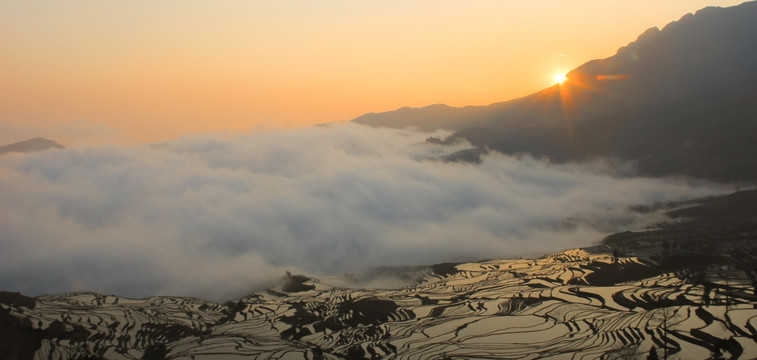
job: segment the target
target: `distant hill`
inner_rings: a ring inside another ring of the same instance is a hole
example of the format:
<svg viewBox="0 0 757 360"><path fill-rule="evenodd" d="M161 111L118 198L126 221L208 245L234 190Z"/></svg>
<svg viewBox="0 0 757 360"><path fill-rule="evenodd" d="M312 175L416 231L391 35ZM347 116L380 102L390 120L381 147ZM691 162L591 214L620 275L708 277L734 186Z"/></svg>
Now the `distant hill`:
<svg viewBox="0 0 757 360"><path fill-rule="evenodd" d="M612 157L637 163L642 174L658 176L682 175L728 181L757 180L757 36L757 1L728 8L709 7L685 16L661 29L652 28L609 58L587 62L569 73L567 81L522 98L480 107L452 108L439 105L415 109L404 108L393 112L363 115L353 121L374 126L412 126L427 130L442 128L456 131L451 140L463 137L479 148L508 153L529 153L558 162L578 161L599 157Z"/></svg>
<svg viewBox="0 0 757 360"><path fill-rule="evenodd" d="M33 138L23 141L2 146L0 146L0 155L7 153L16 152L25 153L38 151L42 151L50 149L60 149L65 148L57 142L40 137Z"/></svg>

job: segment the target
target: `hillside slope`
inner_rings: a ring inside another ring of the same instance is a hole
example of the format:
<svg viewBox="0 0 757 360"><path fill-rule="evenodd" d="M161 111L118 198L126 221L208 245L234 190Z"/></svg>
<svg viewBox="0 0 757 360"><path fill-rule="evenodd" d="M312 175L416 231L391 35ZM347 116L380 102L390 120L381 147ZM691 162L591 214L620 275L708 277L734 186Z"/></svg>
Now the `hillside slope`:
<svg viewBox="0 0 757 360"><path fill-rule="evenodd" d="M87 293L27 297L16 293L0 292L0 354L17 359L45 358L174 359L248 358L269 359L410 359L575 358L645 358L651 352L687 359L730 358L754 358L757 354L757 207L753 206L757 191L747 191L695 204L668 213L677 221L641 231L624 232L608 237L603 244L590 248L563 251L536 259L498 260L433 266L419 284L398 289L341 289L303 276L289 275L289 283L222 304L192 298L162 297L135 299Z"/></svg>

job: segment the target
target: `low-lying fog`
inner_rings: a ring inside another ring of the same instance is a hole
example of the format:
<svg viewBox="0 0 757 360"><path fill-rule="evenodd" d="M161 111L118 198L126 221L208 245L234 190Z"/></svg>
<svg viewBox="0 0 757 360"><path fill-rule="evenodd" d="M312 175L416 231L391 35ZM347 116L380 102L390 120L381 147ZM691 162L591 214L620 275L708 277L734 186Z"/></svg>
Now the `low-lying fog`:
<svg viewBox="0 0 757 360"><path fill-rule="evenodd" d="M82 290L137 297L161 294L226 299L269 284L287 271L317 275L340 274L374 266L416 264L541 254L597 243L604 235L651 221L626 209L630 205L685 199L726 192L730 189L700 182L630 177L601 164L558 166L531 158L487 155L480 165L438 162L428 159L451 152L455 149L424 143L433 134L341 124L232 137L212 136L189 137L156 146L85 147L0 157L0 289L34 295Z"/></svg>

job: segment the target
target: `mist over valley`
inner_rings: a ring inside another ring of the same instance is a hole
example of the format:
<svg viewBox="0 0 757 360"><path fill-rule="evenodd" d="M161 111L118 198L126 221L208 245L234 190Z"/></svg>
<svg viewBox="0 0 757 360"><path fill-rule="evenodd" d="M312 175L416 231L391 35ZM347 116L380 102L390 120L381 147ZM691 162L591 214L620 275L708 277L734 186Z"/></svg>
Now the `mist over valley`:
<svg viewBox="0 0 757 360"><path fill-rule="evenodd" d="M40 121L0 123L10 133L44 132L0 147L0 359L503 359L749 359L757 357L757 62L757 1L734 6L704 8L659 28L650 28L611 56L587 62L555 78L555 84L533 94L484 106L455 107L442 104L368 113L350 121L238 131L202 132L207 123L188 120L214 108L201 87L184 86L180 91L158 95L148 108L168 116L205 109L186 118L181 137L152 142L100 141L85 143L56 139L53 134L119 134L105 124L86 129L89 120L53 126ZM277 87L248 89L237 98L219 69L213 83L224 97L243 102ZM291 88L297 94L328 73L312 71ZM281 45L289 60L302 61L310 48ZM244 112L232 106L218 111L218 119L230 119ZM0 117L24 113L13 109L0 95ZM171 121L150 123L150 132L167 133ZM173 96L183 99L186 108L164 111ZM137 101L128 96L129 81L123 81L122 102ZM182 85L182 64L176 64L174 84ZM94 71L111 71L106 56ZM376 9L376 18L402 20ZM335 7L360 15L354 4ZM345 74L350 74L349 61L340 58ZM51 76L50 87L65 83ZM371 37L366 27L356 35ZM92 99L92 107L108 107Z"/></svg>

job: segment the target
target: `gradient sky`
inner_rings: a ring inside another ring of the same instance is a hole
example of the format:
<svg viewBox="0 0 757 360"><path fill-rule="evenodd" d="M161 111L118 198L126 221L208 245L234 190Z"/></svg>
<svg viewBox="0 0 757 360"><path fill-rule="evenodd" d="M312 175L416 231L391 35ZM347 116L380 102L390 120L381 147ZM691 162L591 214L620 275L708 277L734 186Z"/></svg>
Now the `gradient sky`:
<svg viewBox="0 0 757 360"><path fill-rule="evenodd" d="M95 143L124 143L162 141L193 133L253 131L349 120L364 113L441 103L457 106L487 104L523 96L551 85L556 73L565 72L589 60L609 56L650 27L660 27L704 6L732 6L744 1L666 0L608 1L604 0L476 1L365 1L343 0L303 1L199 0L0 0L0 145L40 135L71 145Z"/></svg>

